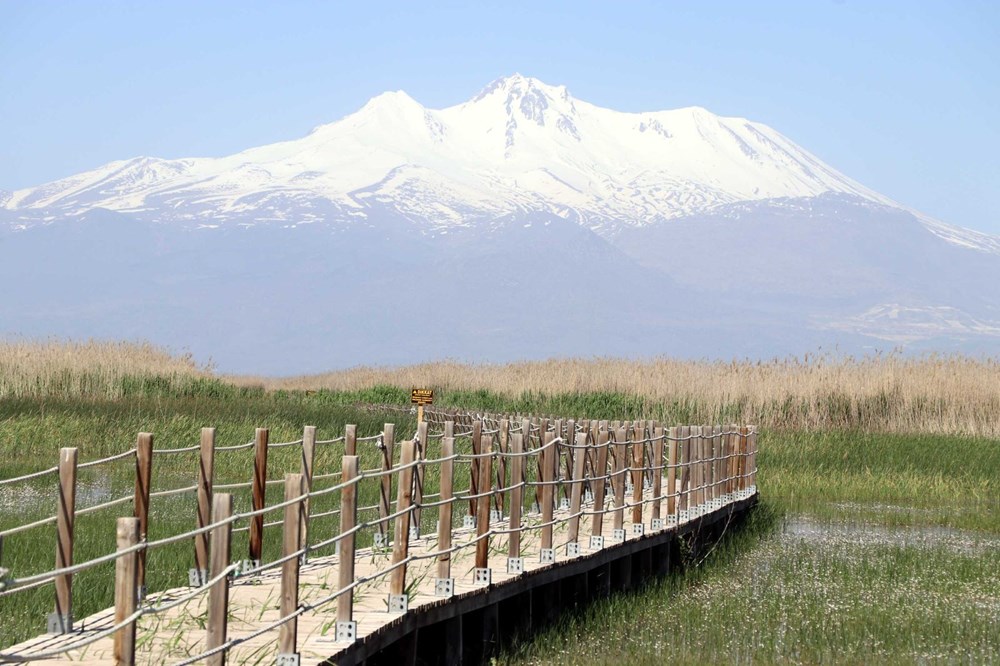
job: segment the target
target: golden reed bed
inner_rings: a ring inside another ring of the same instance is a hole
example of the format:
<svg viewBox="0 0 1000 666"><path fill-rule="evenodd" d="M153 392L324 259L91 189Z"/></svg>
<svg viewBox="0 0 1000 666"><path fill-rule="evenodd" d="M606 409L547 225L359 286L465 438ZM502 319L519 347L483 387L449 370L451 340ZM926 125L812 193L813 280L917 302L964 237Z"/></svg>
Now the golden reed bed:
<svg viewBox="0 0 1000 666"><path fill-rule="evenodd" d="M197 364L190 355L177 355L148 343L101 341L71 341L53 339L37 341L24 340L0 341L0 398L64 397L69 398L97 397L116 398L123 394L127 380L146 378L158 378L168 385L176 382L211 376L210 369Z"/></svg>
<svg viewBox="0 0 1000 666"><path fill-rule="evenodd" d="M150 344L94 341L82 342L53 341L0 343L0 398L53 396L118 398L129 379L159 377L169 384L214 377L241 385L259 385L269 389L322 389L356 391L380 385L404 387L427 386L443 391L470 391L483 389L512 398L528 393L549 395L612 392L643 398L650 407L683 412L695 420L758 423L764 427L799 428L857 427L882 432L916 432L1000 436L1000 358L975 358L953 355L932 355L910 358L895 353L861 358L811 354L803 358L766 361L683 361L665 358L631 360L609 358L556 360L495 364L446 361L398 367L360 367L321 374L282 378L220 377L187 355L178 356Z"/></svg>
<svg viewBox="0 0 1000 666"><path fill-rule="evenodd" d="M322 374L277 379L239 378L240 383L259 383L267 388L357 390L379 385L428 386L446 390L486 389L513 397L530 391L548 394L614 392L640 396L657 403L678 405L699 419L760 423L764 427L814 428L851 426L883 431L940 433L1000 436L1000 359L977 359L959 356L927 356L910 359L894 353L863 358L820 356L761 362L682 361L665 358L630 360L608 358L555 360L501 364L473 364L448 361L399 367L362 367Z"/></svg>

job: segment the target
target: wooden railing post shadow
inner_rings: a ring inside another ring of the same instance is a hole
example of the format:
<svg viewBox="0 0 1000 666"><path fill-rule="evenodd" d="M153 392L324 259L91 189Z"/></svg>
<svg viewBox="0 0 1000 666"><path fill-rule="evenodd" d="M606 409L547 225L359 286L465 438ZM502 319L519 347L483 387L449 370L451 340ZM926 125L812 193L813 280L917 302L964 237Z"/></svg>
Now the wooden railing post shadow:
<svg viewBox="0 0 1000 666"><path fill-rule="evenodd" d="M78 459L78 448L67 447L60 449L56 523L57 537L55 565L56 569L72 567L74 559L75 506L77 483ZM73 628L72 601L72 572L55 577L55 611L48 617L48 632L56 634L70 633Z"/></svg>

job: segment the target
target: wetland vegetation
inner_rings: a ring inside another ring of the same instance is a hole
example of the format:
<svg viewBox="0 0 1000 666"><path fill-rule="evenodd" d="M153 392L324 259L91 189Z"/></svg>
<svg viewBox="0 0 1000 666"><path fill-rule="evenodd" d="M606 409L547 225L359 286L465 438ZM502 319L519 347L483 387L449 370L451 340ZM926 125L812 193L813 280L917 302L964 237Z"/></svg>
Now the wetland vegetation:
<svg viewBox="0 0 1000 666"><path fill-rule="evenodd" d="M338 437L347 423L358 423L360 436L376 433L387 420L412 428L412 416L360 408L361 403L406 404L411 385L433 386L440 404L473 409L551 413L604 418L656 418L669 423L755 422L761 425L758 487L763 501L744 530L729 533L691 566L636 592L599 603L500 655L500 661L516 663L819 663L982 663L1000 655L1000 504L996 485L1000 467L1000 373L996 361L953 357L802 360L759 364L598 361L565 361L504 366L466 366L448 363L399 369L363 369L289 381L221 377L191 361L147 345L54 342L0 344L0 479L54 466L59 446L79 446L82 462L129 449L139 431L153 431L158 449L196 444L201 426L217 426L219 445L245 444L259 425L270 428L272 442L298 439L305 424L318 426L320 439ZM51 587L0 599L0 647L43 630L38 609L52 606ZM21 575L51 568L55 546L51 528L7 538L0 563ZM0 529L52 514L51 486L33 483L16 491L0 486ZM79 507L130 492L133 470L124 460L104 470L81 470ZM77 560L112 551L114 510L79 518ZM190 561L189 543L151 554L149 586L153 589L183 584ZM77 618L110 605L109 565L78 575L74 583ZM196 454L177 454L154 468L154 491L192 482ZM190 506L153 502L152 538L192 528ZM224 483L250 480L249 454L245 452L219 453L215 478ZM292 447L271 453L270 478L298 469L297 453ZM339 453L319 447L317 467L339 468ZM264 541L267 558L277 553L277 535ZM237 510L249 507L247 492L236 491ZM377 465L375 452L363 452L363 467ZM245 536L238 536L233 553L245 548Z"/></svg>

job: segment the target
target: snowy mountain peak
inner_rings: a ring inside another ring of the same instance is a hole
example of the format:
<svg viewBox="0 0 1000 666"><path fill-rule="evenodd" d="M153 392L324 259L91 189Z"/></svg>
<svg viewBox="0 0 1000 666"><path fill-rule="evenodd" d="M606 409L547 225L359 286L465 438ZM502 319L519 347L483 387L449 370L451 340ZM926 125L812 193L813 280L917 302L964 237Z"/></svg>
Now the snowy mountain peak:
<svg viewBox="0 0 1000 666"><path fill-rule="evenodd" d="M554 86L518 73L495 80L468 101L445 109L427 109L403 91L386 92L371 99L357 112L316 128L303 138L252 148L227 157L169 160L148 157L116 162L48 184L0 195L0 210L31 212L41 220L79 214L97 208L131 212L164 222L219 225L235 219L241 224L276 222L292 225L320 221L351 224L376 210L393 209L415 223L432 227L465 226L511 214L542 213L573 220L602 233L695 215L740 202L844 194L892 207L899 205L843 175L768 126L741 118L721 117L699 106L663 111L623 113L575 99L564 86ZM923 220L930 230L954 243L978 247L997 244L931 220Z"/></svg>
<svg viewBox="0 0 1000 666"><path fill-rule="evenodd" d="M501 95L507 100L511 101L525 97L544 97L550 99L560 99L564 101L571 101L571 96L565 85L553 86L531 77L522 76L519 72L509 76L498 78L486 86L475 96L470 101L474 103L493 95Z"/></svg>

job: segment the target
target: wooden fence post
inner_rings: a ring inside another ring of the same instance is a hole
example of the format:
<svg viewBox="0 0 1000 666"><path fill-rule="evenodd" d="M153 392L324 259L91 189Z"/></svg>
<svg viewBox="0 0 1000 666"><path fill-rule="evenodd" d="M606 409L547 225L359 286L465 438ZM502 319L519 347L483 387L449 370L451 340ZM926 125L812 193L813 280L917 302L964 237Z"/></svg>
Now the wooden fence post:
<svg viewBox="0 0 1000 666"><path fill-rule="evenodd" d="M726 487L731 499L737 499L735 495L737 488L736 484L739 465L740 427L734 423L729 425L729 456L728 460L729 464L729 481Z"/></svg>
<svg viewBox="0 0 1000 666"><path fill-rule="evenodd" d="M57 519L56 569L72 567L74 559L74 538L78 456L78 448L61 448L58 470L59 475ZM49 618L49 633L69 633L73 628L72 601L72 573L59 575L55 579L55 611Z"/></svg>
<svg viewBox="0 0 1000 666"><path fill-rule="evenodd" d="M596 464L595 453L600 429L597 421L588 421L589 439L585 454L586 459L585 464L585 488L589 490L590 494L590 499L593 500L595 492L595 479L598 475L596 471Z"/></svg>
<svg viewBox="0 0 1000 666"><path fill-rule="evenodd" d="M206 649L211 650L217 648L227 642L227 628L229 589L228 577L222 577L209 590L207 617L207 634ZM232 523L215 526L211 533L211 561L209 574L212 579L218 576L229 567L231 560L231 545ZM213 496L211 523L221 523L232 516L233 505L232 494L220 493ZM226 652L222 651L208 657L207 662L210 666L223 666L226 662Z"/></svg>
<svg viewBox="0 0 1000 666"><path fill-rule="evenodd" d="M702 426L702 460L703 478L702 485L704 489L702 499L703 508L702 513L709 513L711 505L714 479L713 478L712 459L713 455L714 435L714 431L713 426L709 425Z"/></svg>
<svg viewBox="0 0 1000 666"><path fill-rule="evenodd" d="M134 510L134 517L139 520L139 540L147 539L152 466L153 444L153 435L149 433L139 433L136 445L136 471L133 506ZM138 552L137 580L139 599L145 598L146 594L145 576L146 568L146 551L144 549Z"/></svg>
<svg viewBox="0 0 1000 666"><path fill-rule="evenodd" d="M757 466L756 460L758 451L757 444L757 426L754 425L749 427L750 464L750 481L749 485L756 490Z"/></svg>
<svg viewBox="0 0 1000 666"><path fill-rule="evenodd" d="M624 541L624 510L626 458L628 454L627 436L625 428L619 427L614 433L614 472L612 477L614 494L613 539Z"/></svg>
<svg viewBox="0 0 1000 666"><path fill-rule="evenodd" d="M115 624L121 624L136 612L138 600L138 572L139 552L131 552L118 556L115 563ZM114 633L113 651L114 661L117 666L133 666L135 662L136 632L136 623L135 619ZM126 550L138 544L140 539L140 519L136 517L123 517L117 519L116 532L116 544L118 551Z"/></svg>
<svg viewBox="0 0 1000 666"><path fill-rule="evenodd" d="M252 510L257 511L264 509L266 505L266 486L269 430L265 428L257 428L255 432L254 461L252 491ZM265 520L263 514L251 516L249 534L249 558L257 566L262 560L263 533Z"/></svg>
<svg viewBox="0 0 1000 666"><path fill-rule="evenodd" d="M294 615L298 608L298 599L299 577L301 556L290 557L300 549L303 503L301 501L284 506L282 542L282 558L290 558L283 561L281 568L280 618L287 618ZM297 656L297 633L298 617L296 615L279 626L278 649L279 661L282 656L287 658ZM301 498L304 490L304 479L302 474L296 473L285 474L284 493L285 501ZM338 568L343 569L343 554Z"/></svg>
<svg viewBox="0 0 1000 666"><path fill-rule="evenodd" d="M573 459L573 467L570 477L572 481L570 493L570 516L568 532L567 556L574 556L579 555L579 528L586 455L584 454L587 443L587 433L575 434L575 443L578 448Z"/></svg>
<svg viewBox="0 0 1000 666"><path fill-rule="evenodd" d="M528 451L531 449L530 439L531 425L531 420L525 417L521 422L521 433L522 437L521 446L521 452ZM519 467L521 475L520 481L524 484L527 480L527 474L528 464L527 460L523 460ZM527 491L527 485L522 488L522 500Z"/></svg>
<svg viewBox="0 0 1000 666"><path fill-rule="evenodd" d="M489 494L492 490L492 454L492 441L492 435L483 435L481 453L483 457L473 460L473 464L479 467L480 492L486 496L480 498L477 507L477 523L476 532L477 538L475 560L475 580L477 584L491 584L491 577L488 560L490 541L488 534L490 530L490 511L492 507L491 498Z"/></svg>
<svg viewBox="0 0 1000 666"><path fill-rule="evenodd" d="M299 530L300 540L299 549L307 551L309 540L309 526L311 511L311 504L309 494L312 490L312 484L315 456L316 426L305 426L303 433L301 472L303 479L303 486L305 497L302 504L301 519ZM301 558L304 563L307 559L307 554L305 551Z"/></svg>
<svg viewBox="0 0 1000 666"><path fill-rule="evenodd" d="M508 525L510 532L508 536L508 556L507 573L519 573L523 571L523 563L520 552L521 522L521 517L523 502L523 489L524 459L522 455L524 448L524 437L523 433L514 433L512 437L511 479L510 510Z"/></svg>
<svg viewBox="0 0 1000 666"><path fill-rule="evenodd" d="M212 523L213 493L214 461L216 428L207 427L201 429L200 440L199 466L197 484L197 527L202 528ZM190 581L191 586L199 586L208 579L210 546L210 536L208 531L195 535L195 568L191 573Z"/></svg>
<svg viewBox="0 0 1000 666"><path fill-rule="evenodd" d="M562 452L561 448L558 444L552 448L556 451L554 463L554 470L553 480L558 481L560 473L562 458ZM553 421L552 429L553 439L558 439L562 438L563 422L560 418ZM558 485L554 485L553 500L555 506L559 506L560 502L559 496L560 494Z"/></svg>
<svg viewBox="0 0 1000 666"><path fill-rule="evenodd" d="M722 506L722 499L725 480L724 476L725 448L725 440L724 429L722 425L717 424L713 426L715 443L713 447L713 484L714 490L713 497L716 507Z"/></svg>
<svg viewBox="0 0 1000 666"><path fill-rule="evenodd" d="M380 448L382 457L381 466L379 510L380 518L378 525L378 531L375 538L378 546L387 546L389 542L387 516L391 513L392 475L388 472L392 467L394 443L394 423L384 423L383 434Z"/></svg>
<svg viewBox="0 0 1000 666"><path fill-rule="evenodd" d="M425 422L418 423L416 445L415 451L416 459L420 461L414 471L415 480L414 499L416 506L414 513L411 529L416 537L420 536L422 525L421 521L422 517L421 505L423 501L423 494L425 471L425 465L423 461L427 459L428 431L428 424Z"/></svg>
<svg viewBox="0 0 1000 666"><path fill-rule="evenodd" d="M476 463L478 459L474 458L470 468L470 483L469 516L477 516L477 500L474 496L478 494L479 482L478 473L480 468ZM483 420L477 419L472 426L472 451L473 455L478 455L481 450Z"/></svg>
<svg viewBox="0 0 1000 666"><path fill-rule="evenodd" d="M353 424L347 424L345 427L345 455L349 455L353 456L356 455L357 427Z"/></svg>
<svg viewBox="0 0 1000 666"><path fill-rule="evenodd" d="M668 442L666 442L667 448L667 515L674 518L674 524L676 521L678 500L677 493L677 478L678 446L679 442L677 441L678 431L678 427L670 427L667 431Z"/></svg>
<svg viewBox="0 0 1000 666"><path fill-rule="evenodd" d="M662 504L662 481L664 473L663 465L664 461L664 427L655 425L651 431L653 439L653 454L651 463L652 479L652 494L653 498L651 514L651 529L656 530L663 528L661 508Z"/></svg>
<svg viewBox="0 0 1000 666"><path fill-rule="evenodd" d="M703 457L703 462L702 466L704 471L703 488L704 486L703 505L703 513L709 513L713 505L714 482L713 461L714 446L715 440L714 431L714 427L710 425L706 425L702 427Z"/></svg>
<svg viewBox="0 0 1000 666"><path fill-rule="evenodd" d="M653 481L652 476L654 463L652 461L655 446L654 435L656 427L656 422L652 420L648 420L644 422L640 421L640 423L644 423L643 429L645 442L643 448L644 464L643 462L644 485L651 486ZM656 470L655 471L662 472L662 470Z"/></svg>
<svg viewBox="0 0 1000 666"><path fill-rule="evenodd" d="M633 429L633 441L631 449L631 477L633 486L631 520L633 527L633 533L640 534L643 528L643 487L644 483L646 436L640 421Z"/></svg>
<svg viewBox="0 0 1000 666"><path fill-rule="evenodd" d="M574 461L578 452L574 450L573 445L576 439L576 421L573 419L568 419L566 423L564 440L568 446L565 449L565 478L568 480L573 478ZM570 504L572 489L568 484L563 486L563 495Z"/></svg>
<svg viewBox="0 0 1000 666"><path fill-rule="evenodd" d="M354 585L355 571L355 554L356 536L353 532L357 521L357 482L344 487L341 491L340 534L344 535L339 542L338 557L338 589L344 590ZM353 606L354 594L352 589L341 593L337 600L337 615L336 636L337 642L352 642L357 638L356 625L353 619ZM359 471L359 460L357 456L344 456L342 460L342 468L341 483L347 483L357 478Z"/></svg>
<svg viewBox="0 0 1000 666"><path fill-rule="evenodd" d="M540 561L544 563L554 562L553 537L553 527L552 523L554 508L554 480L556 467L558 463L557 448L554 432L542 431L542 446L539 457L541 462L541 515L542 525L541 532Z"/></svg>
<svg viewBox="0 0 1000 666"><path fill-rule="evenodd" d="M711 459L712 430L711 426L705 425L701 427L701 436L700 440L701 444L701 461L702 478L700 484L702 488L701 505L702 503L702 513L708 513L708 505L710 500L711 486Z"/></svg>
<svg viewBox="0 0 1000 666"><path fill-rule="evenodd" d="M705 455L705 427L701 426L696 426L695 453L695 458L696 462L694 479L696 491L696 508L700 516L704 512L705 492L705 469L704 465Z"/></svg>
<svg viewBox="0 0 1000 666"><path fill-rule="evenodd" d="M594 491L594 512L592 520L592 526L591 549L598 549L603 547L603 524L606 488L608 480L608 449L609 435L605 427L599 425L596 447L596 463L594 473L595 484Z"/></svg>
<svg viewBox="0 0 1000 666"><path fill-rule="evenodd" d="M712 470L712 492L711 497L713 509L717 506L719 497L723 494L720 491L722 480L722 474L719 473L719 464L722 459L722 426L716 425L712 425L712 445L709 451L709 457L712 462L711 466Z"/></svg>
<svg viewBox="0 0 1000 666"><path fill-rule="evenodd" d="M688 465L690 472L689 478L688 503L689 518L694 518L699 504L698 482L700 453L700 427L696 426L690 426L689 445L690 445L689 452Z"/></svg>
<svg viewBox="0 0 1000 666"><path fill-rule="evenodd" d="M679 494L678 498L679 508L679 520L684 517L685 521L689 516L690 498L690 478L691 474L690 465L691 444L690 433L691 430L689 426L678 426L678 433L679 440L678 445L679 481Z"/></svg>
<svg viewBox="0 0 1000 666"><path fill-rule="evenodd" d="M499 422L498 444L501 455L497 464L497 479L496 484L499 491L495 496L496 500L495 505L498 512L502 518L505 506L506 492L504 489L507 485L506 479L507 475L507 461L505 455L509 450L510 436L510 423L509 419L505 418Z"/></svg>
<svg viewBox="0 0 1000 666"><path fill-rule="evenodd" d="M404 562L408 557L410 526L410 510L412 502L413 478L413 462L415 458L415 442L411 440L402 443L401 450L396 511L399 515L395 518L395 529L392 560L393 568L390 581L389 612L406 612L408 608L408 598L406 594L406 570L407 566Z"/></svg>
<svg viewBox="0 0 1000 666"><path fill-rule="evenodd" d="M451 596L454 591L454 583L451 573L452 552L443 552L451 549L453 505L453 487L454 461L449 459L454 455L454 436L443 436L441 443L441 457L439 486L440 490L440 500L437 536L439 554L437 558L437 580L435 584L435 593L441 596Z"/></svg>

